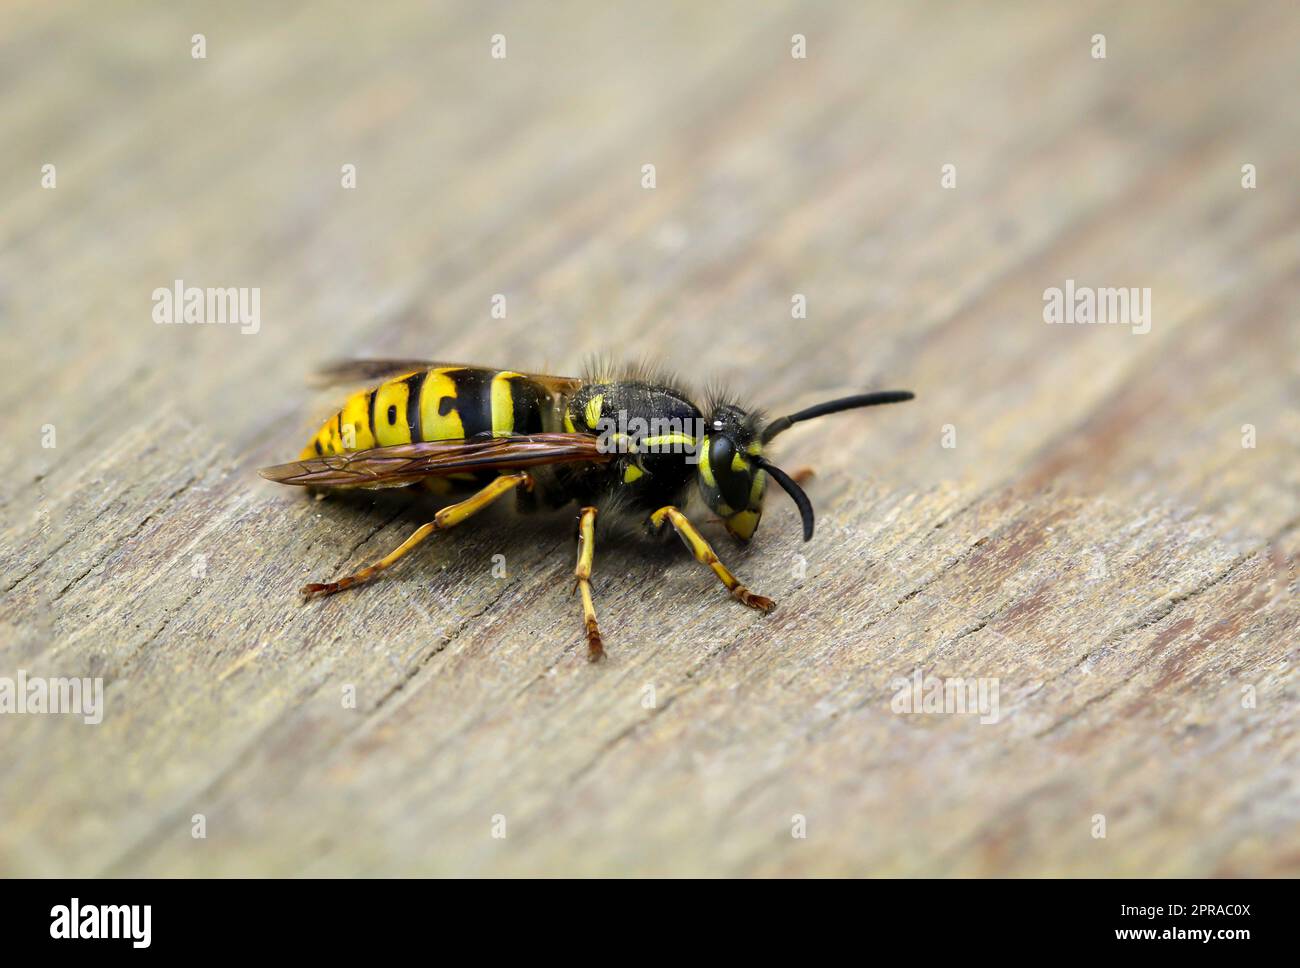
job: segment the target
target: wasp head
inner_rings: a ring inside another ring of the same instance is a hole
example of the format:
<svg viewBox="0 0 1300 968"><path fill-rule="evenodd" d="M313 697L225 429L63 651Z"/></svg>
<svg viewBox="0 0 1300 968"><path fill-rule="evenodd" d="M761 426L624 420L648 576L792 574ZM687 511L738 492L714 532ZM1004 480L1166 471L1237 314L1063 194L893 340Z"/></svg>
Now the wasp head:
<svg viewBox="0 0 1300 968"><path fill-rule="evenodd" d="M700 446L697 481L701 495L711 510L722 518L727 529L738 540L748 542L755 531L761 518L768 475L762 465L762 444L758 419L732 404L721 404L714 409L705 426L706 433Z"/></svg>
<svg viewBox="0 0 1300 968"><path fill-rule="evenodd" d="M800 513L805 541L811 540L814 528L814 511L807 496L796 481L764 457L764 445L796 423L842 411L913 399L911 391L880 391L831 400L765 423L760 414L750 413L730 402L713 405L701 446L697 478L701 493L708 506L722 518L729 532L741 541L749 541L761 518L767 478L771 477L794 501Z"/></svg>

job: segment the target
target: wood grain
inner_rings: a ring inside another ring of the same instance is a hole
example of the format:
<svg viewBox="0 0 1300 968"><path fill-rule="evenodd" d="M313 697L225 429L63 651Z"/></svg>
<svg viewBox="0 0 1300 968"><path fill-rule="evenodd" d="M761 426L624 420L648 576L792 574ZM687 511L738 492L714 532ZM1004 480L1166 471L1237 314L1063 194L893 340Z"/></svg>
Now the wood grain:
<svg viewBox="0 0 1300 968"><path fill-rule="evenodd" d="M772 4L352 5L8 5L0 10L0 296L9 445L2 453L0 675L103 676L106 716L93 728L69 716L0 715L0 873L49 875L578 874L1277 875L1300 873L1295 572L1300 546L1299 156L1300 16L1288 3L1139 5ZM313 366L343 356L417 356L571 373L593 352L661 358L700 385L717 377L777 413L857 389L913 388L916 402L802 425L780 439L783 465L813 465L818 538L803 546L793 506L776 494L752 549L736 552L715 523L705 529L748 586L780 602L768 618L739 607L679 547L612 541L597 547L594 588L610 661L588 667L577 599L572 599L573 516L519 520L504 512L437 539L379 583L303 607L294 590L382 555L429 516L426 500L404 493L312 501L256 478L256 467L291 459L338 396L305 387ZM150 293L175 282L261 288L261 329L154 324ZM1045 325L1043 292L1066 282L1152 289L1152 328ZM997 680L1000 716L895 713L896 680L913 674ZM793 33L807 36L807 59L791 58ZM807 296L807 319L791 319L793 294Z"/></svg>

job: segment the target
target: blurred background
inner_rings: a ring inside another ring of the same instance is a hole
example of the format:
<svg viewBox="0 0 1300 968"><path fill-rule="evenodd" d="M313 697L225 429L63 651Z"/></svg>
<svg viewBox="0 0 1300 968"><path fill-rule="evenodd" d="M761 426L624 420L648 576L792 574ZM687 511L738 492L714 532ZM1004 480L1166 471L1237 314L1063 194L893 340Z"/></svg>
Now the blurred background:
<svg viewBox="0 0 1300 968"><path fill-rule="evenodd" d="M93 729L53 715L0 717L0 870L9 874L611 873L1084 874L1294 874L1297 862L1293 567L1297 546L1300 15L1293 4L620 3L48 4L18 1L0 7L0 327L12 445L4 450L0 671L103 677L108 714ZM735 611L685 556L620 547L598 552L596 595L612 663L588 670L569 586L571 521L517 525L504 515L408 563L386 584L305 610L292 590L385 552L428 515L402 496L313 505L255 478L255 467L292 458L342 396L306 388L317 364L344 356L407 356L572 374L596 351L664 360L698 387L715 378L774 412L860 389L913 388L914 404L811 424L783 439L783 464L815 466L820 541L801 547L791 506L774 501L753 549L725 554L750 585L783 603L769 621ZM1003 723L892 715L890 682L915 670L1001 678ZM1076 286L1150 289L1150 325L1047 325L1045 292ZM177 285L257 290L256 326L158 324L154 292ZM509 581L488 576L493 553L507 554Z"/></svg>

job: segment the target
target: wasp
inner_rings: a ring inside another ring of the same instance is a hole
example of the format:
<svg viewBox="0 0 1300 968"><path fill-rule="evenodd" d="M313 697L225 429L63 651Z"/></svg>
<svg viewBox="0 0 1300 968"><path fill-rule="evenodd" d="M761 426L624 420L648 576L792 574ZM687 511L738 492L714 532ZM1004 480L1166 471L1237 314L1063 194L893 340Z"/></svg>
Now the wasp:
<svg viewBox="0 0 1300 968"><path fill-rule="evenodd" d="M521 511L553 510L577 504L577 558L574 575L581 600L589 660L597 661L605 654L591 590L597 521L629 521L653 535L675 532L697 561L711 569L734 599L765 614L776 606L770 598L752 592L724 564L683 509L694 493L738 542L748 543L759 525L769 481L775 481L793 500L800 514L805 542L814 536L814 510L796 475L785 474L764 452L773 439L796 423L837 412L913 399L910 391L882 391L839 398L771 420L716 391L702 409L669 375L639 365L620 370L596 365L582 378L413 360L374 360L337 363L322 372L330 381L383 381L354 394L323 424L295 461L262 469L261 476L280 483L326 489L370 489L421 485L450 500L399 546L379 560L335 581L306 584L300 593L308 598L331 595L362 583L394 565L434 533L454 527L510 493Z"/></svg>

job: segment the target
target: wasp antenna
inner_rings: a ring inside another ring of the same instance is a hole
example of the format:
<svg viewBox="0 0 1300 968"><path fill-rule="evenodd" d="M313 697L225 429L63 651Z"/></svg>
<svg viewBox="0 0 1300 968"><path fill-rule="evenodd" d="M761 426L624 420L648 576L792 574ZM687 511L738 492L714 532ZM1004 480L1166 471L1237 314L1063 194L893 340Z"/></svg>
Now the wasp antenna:
<svg viewBox="0 0 1300 968"><path fill-rule="evenodd" d="M878 392L855 395L821 403L789 415L781 417L771 422L764 431L762 440L766 443L796 423L822 416L847 410L883 404L901 402L913 399L915 395L910 391L880 391Z"/></svg>
<svg viewBox="0 0 1300 968"><path fill-rule="evenodd" d="M789 495L798 507L802 521L804 542L811 540L814 531L815 515L810 499L796 481L778 467L760 455L754 458L755 463L769 474Z"/></svg>

